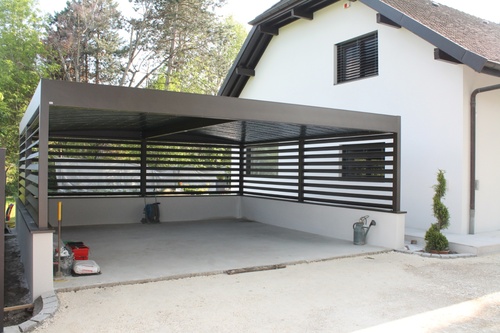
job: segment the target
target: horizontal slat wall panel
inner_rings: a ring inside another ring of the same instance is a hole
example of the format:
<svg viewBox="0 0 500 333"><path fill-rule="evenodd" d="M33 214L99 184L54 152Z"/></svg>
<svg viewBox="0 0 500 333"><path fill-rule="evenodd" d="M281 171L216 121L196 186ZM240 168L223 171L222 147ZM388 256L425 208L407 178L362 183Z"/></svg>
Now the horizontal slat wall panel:
<svg viewBox="0 0 500 333"><path fill-rule="evenodd" d="M88 140L59 138L49 141L49 195L53 196L68 195L140 195L140 181L141 146L140 142L124 140Z"/></svg>
<svg viewBox="0 0 500 333"><path fill-rule="evenodd" d="M372 209L393 210L395 206L394 182L396 171L396 152L394 134L374 134L359 136L295 140L283 142L237 146L231 145L206 145L200 144L109 140L56 139L49 142L49 192L51 196L80 196L211 195L246 195L301 202ZM26 184L21 186L23 194L29 195L36 189L37 170L37 150L35 146L25 151L26 163L23 171L28 175L22 178Z"/></svg>
<svg viewBox="0 0 500 333"><path fill-rule="evenodd" d="M337 139L335 140L307 141L304 148L304 202L384 209L392 209L394 204L394 197L393 188L395 168L395 143L393 134L380 135L345 138L341 141Z"/></svg>
<svg viewBox="0 0 500 333"><path fill-rule="evenodd" d="M237 186L238 182L239 164L235 152L236 146L228 145L208 145L181 143L166 144L159 142L148 142L147 147L146 166L147 164L145 191L148 195L156 194L167 195L192 194L196 195L219 194L238 194Z"/></svg>
<svg viewBox="0 0 500 333"><path fill-rule="evenodd" d="M311 140L299 140L290 142L261 145L247 146L244 151L244 169L243 194L312 203L371 208L386 210L394 209L394 195L393 191L395 167L395 143L393 134L378 134L365 136Z"/></svg>
<svg viewBox="0 0 500 333"><path fill-rule="evenodd" d="M39 132L39 127L38 117L36 117L21 133L19 137L19 179L18 194L19 198L26 208L36 223L38 223L38 193L38 180L39 176L38 172L39 142L38 136Z"/></svg>
<svg viewBox="0 0 500 333"><path fill-rule="evenodd" d="M49 191L51 196L61 196L90 195L95 196L126 195L144 195L237 194L237 189L231 187L233 183L238 184L238 163L234 159L233 146L211 146L170 143L150 142L144 145L139 141L100 140L64 139L58 138L57 141L51 141L49 145Z"/></svg>
<svg viewBox="0 0 500 333"><path fill-rule="evenodd" d="M261 145L255 145L247 146L244 151L244 168L243 173L244 177L243 186L243 195L261 196L295 201L299 199L299 148L296 141L291 142Z"/></svg>

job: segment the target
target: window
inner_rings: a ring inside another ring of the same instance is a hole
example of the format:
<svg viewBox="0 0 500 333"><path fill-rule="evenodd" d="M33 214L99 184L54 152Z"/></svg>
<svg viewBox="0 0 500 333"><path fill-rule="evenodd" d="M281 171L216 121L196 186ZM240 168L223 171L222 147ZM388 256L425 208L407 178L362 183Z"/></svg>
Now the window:
<svg viewBox="0 0 500 333"><path fill-rule="evenodd" d="M342 43L336 44L337 68L336 84L372 76L378 75L378 36L377 32L374 32Z"/></svg>
<svg viewBox="0 0 500 333"><path fill-rule="evenodd" d="M342 153L343 157L342 159L343 163L342 168L342 177L349 178L384 178L386 172L384 163L385 159L385 149L376 144L373 144L374 147L369 147L370 143L367 147L343 146Z"/></svg>

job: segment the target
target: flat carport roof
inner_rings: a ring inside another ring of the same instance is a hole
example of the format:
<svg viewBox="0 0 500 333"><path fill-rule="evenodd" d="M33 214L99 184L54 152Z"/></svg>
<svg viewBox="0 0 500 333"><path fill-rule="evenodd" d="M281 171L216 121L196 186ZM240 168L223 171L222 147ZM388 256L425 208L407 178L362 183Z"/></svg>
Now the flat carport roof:
<svg viewBox="0 0 500 333"><path fill-rule="evenodd" d="M190 142L224 143L249 143L287 140L292 139L347 135L358 135L374 133L400 133L400 117L362 112L356 112L336 109L252 100L228 97L191 94L184 93L57 81L42 80L20 125L21 132L33 118L36 112L40 110L40 121L46 121L51 136L108 137L128 139L152 139L178 142L185 140L188 134Z"/></svg>
<svg viewBox="0 0 500 333"><path fill-rule="evenodd" d="M94 260L100 265L103 274L90 276L70 277L54 281L54 288L58 290L67 290L98 286L156 281L202 275L221 274L229 270L246 268L250 267L256 269L262 266L288 265L307 262L311 262L356 255L364 255L386 251L387 249L370 245L358 246L351 242L250 221L230 219L172 223L87 226L63 228L63 239L82 241L91 248L89 259Z"/></svg>

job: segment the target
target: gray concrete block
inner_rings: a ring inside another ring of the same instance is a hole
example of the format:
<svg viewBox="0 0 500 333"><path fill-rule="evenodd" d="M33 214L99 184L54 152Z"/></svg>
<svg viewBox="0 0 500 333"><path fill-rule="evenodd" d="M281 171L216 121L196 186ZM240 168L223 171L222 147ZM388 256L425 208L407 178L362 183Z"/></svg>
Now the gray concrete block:
<svg viewBox="0 0 500 333"><path fill-rule="evenodd" d="M4 333L21 333L21 331L17 325L15 326L9 326L4 328Z"/></svg>
<svg viewBox="0 0 500 333"><path fill-rule="evenodd" d="M34 329L37 324L38 326L38 323L34 321L28 320L18 325L19 328L21 332L27 332L32 329Z"/></svg>
<svg viewBox="0 0 500 333"><path fill-rule="evenodd" d="M47 314L51 315L55 313L58 308L58 306L44 306L42 310L39 312L42 314Z"/></svg>
<svg viewBox="0 0 500 333"><path fill-rule="evenodd" d="M31 321L38 322L38 323L43 321L43 320L47 319L51 317L51 314L45 313L40 313L30 319Z"/></svg>

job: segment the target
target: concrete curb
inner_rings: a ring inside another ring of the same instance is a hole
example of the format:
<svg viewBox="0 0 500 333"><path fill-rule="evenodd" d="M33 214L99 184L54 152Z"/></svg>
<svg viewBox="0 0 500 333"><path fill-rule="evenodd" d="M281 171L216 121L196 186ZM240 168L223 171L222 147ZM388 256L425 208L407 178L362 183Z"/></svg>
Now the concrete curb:
<svg viewBox="0 0 500 333"><path fill-rule="evenodd" d="M4 333L20 333L29 332L33 330L43 321L53 316L59 306L59 301L54 291L43 293L35 303L36 304L38 300L41 304L41 308L39 312L33 317L27 321L17 325L4 328Z"/></svg>
<svg viewBox="0 0 500 333"><path fill-rule="evenodd" d="M477 257L477 255L472 253L464 253L442 254L437 254L420 251L404 250L395 250L395 252L399 252L400 253L417 255L423 257L429 258L448 259L469 258L473 257Z"/></svg>

